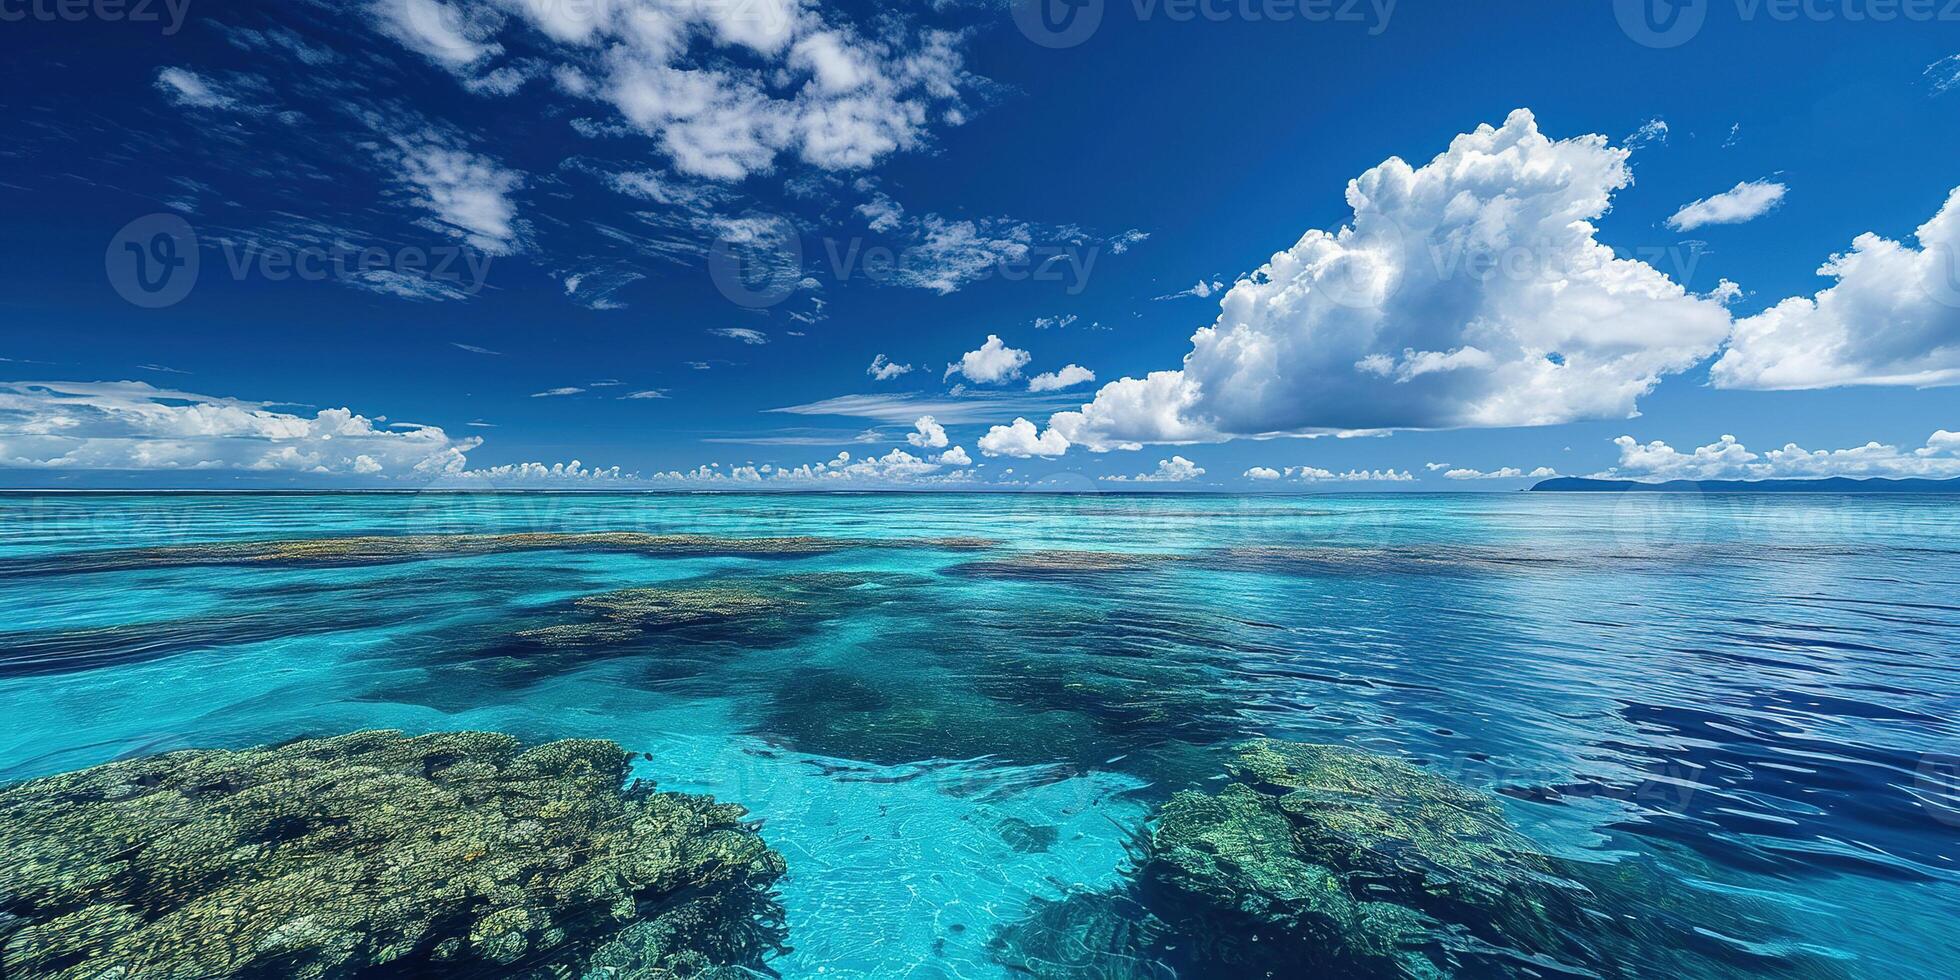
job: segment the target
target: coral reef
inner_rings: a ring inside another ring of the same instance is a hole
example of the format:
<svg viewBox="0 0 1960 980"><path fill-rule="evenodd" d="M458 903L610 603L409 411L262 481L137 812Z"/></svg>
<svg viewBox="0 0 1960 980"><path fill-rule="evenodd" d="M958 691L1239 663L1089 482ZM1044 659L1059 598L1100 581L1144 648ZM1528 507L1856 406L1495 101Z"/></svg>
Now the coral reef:
<svg viewBox="0 0 1960 980"><path fill-rule="evenodd" d="M26 782L0 792L0 972L6 978L212 980L216 978L561 977L610 966L618 977L699 977L760 963L782 946L781 912L770 893L785 864L743 820L743 808L702 797L656 793L642 783L622 792L630 757L610 741L565 741L521 751L514 739L499 734L367 732L244 751L191 751L143 758Z"/></svg>
<svg viewBox="0 0 1960 980"><path fill-rule="evenodd" d="M1510 827L1494 799L1396 759L1345 748L1259 739L1244 745L1227 769L1231 782L1214 795L1185 791L1172 796L1133 845L1135 867L1125 887L1036 904L1026 919L1003 929L994 939L997 957L1015 970L1039 977L1282 976L1313 972L1352 977L1521 977L1563 974L1620 977L1718 978L1743 974L1820 978L1840 975L1836 967L1781 939L1774 914L1743 899L1694 888L1637 859L1597 866L1549 857ZM1760 937L1716 943L1711 935Z"/></svg>

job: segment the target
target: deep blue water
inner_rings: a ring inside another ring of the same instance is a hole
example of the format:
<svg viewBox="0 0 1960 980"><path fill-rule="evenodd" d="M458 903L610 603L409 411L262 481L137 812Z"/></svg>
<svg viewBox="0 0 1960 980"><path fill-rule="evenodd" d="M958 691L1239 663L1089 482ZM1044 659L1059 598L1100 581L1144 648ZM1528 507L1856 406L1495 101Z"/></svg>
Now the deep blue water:
<svg viewBox="0 0 1960 980"><path fill-rule="evenodd" d="M1033 899L1112 884L1124 864L1124 841L1170 791L1214 783L1225 747L1254 733L1403 755L1501 796L1512 820L1551 853L1596 862L1653 857L1699 887L1771 901L1794 925L1808 954L1837 958L1853 976L1941 979L1960 962L1960 722L1960 505L1939 498L1470 495L1216 496L0 495L0 781L176 748L242 746L368 728L505 730L524 738L605 737L652 756L637 772L668 789L710 793L749 806L792 868L782 890L795 951L773 965L786 976L1003 976L986 942ZM565 549L308 566L252 561L161 562L129 549L348 535L612 531L848 539L863 544L805 557L670 556ZM580 620L576 598L661 583L792 590L796 612L561 649L525 642L521 632ZM1177 556L1175 560L1097 558L1089 571L1055 568L1058 551ZM999 542L984 552L917 542L957 535Z"/></svg>

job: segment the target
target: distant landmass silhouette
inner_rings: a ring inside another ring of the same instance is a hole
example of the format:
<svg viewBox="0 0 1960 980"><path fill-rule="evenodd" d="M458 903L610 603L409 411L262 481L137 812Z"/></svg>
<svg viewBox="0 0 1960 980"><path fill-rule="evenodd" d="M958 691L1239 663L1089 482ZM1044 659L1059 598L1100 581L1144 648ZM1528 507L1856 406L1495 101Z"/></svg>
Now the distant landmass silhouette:
<svg viewBox="0 0 1960 980"><path fill-rule="evenodd" d="M1645 492L1668 493L1746 493L1757 494L1780 493L1901 494L1960 494L1960 479L1897 479L1877 478L1857 479L1838 477L1815 479L1780 479L1753 481L1726 480L1649 482L1579 478L1556 478L1543 481L1530 488L1534 492Z"/></svg>

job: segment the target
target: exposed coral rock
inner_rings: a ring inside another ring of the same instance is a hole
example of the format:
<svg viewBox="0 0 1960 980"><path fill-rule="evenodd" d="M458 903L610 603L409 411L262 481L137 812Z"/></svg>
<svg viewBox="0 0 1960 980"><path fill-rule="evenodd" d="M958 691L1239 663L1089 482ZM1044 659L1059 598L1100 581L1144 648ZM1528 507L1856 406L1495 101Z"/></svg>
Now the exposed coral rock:
<svg viewBox="0 0 1960 980"><path fill-rule="evenodd" d="M1233 781L1215 795L1183 791L1167 802L1137 842L1133 880L1124 888L1036 904L1028 919L1003 929L994 943L1001 961L1041 978L1326 975L1391 978L1551 976L1718 978L1741 974L1820 978L1842 973L1779 935L1775 916L1762 906L1688 886L1639 859L1599 867L1546 856L1509 826L1495 800L1394 758L1338 747L1259 740L1244 745L1227 769ZM1715 943L1713 933L1759 939Z"/></svg>
<svg viewBox="0 0 1960 980"><path fill-rule="evenodd" d="M628 754L610 741L560 741L524 751L507 735L456 732L408 738L393 732L366 732L272 748L171 753L35 780L0 791L0 900L13 921L0 932L0 975L14 978L215 980L219 978L561 977L599 966L630 967L617 976L703 976L721 967L758 964L781 944L781 912L769 893L785 866L733 805L637 787L622 792Z"/></svg>

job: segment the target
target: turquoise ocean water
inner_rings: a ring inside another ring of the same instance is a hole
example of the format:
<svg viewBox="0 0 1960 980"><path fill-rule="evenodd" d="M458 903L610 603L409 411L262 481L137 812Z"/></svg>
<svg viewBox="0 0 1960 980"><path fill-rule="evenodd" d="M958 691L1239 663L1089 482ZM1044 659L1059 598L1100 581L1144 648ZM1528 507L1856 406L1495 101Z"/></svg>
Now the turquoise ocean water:
<svg viewBox="0 0 1960 980"><path fill-rule="evenodd" d="M1214 785L1227 746L1256 734L1398 754L1501 797L1512 821L1550 852L1591 862L1654 858L1695 887L1768 901L1792 923L1806 955L1834 958L1853 976L1935 980L1960 961L1960 507L1942 498L1484 495L1220 496L674 495L420 495L0 495L0 780L21 779L174 748L244 746L367 728L505 730L526 740L602 736L649 755L637 775L745 804L791 866L782 888L794 950L772 965L785 976L1006 977L988 942L1035 900L1111 885L1124 867L1126 841L1171 791ZM296 565L262 561L160 562L139 549L364 535L624 531L757 538L811 536L849 543L804 556L672 555L555 549L461 556L437 548L380 561ZM578 598L661 585L794 597L782 610L563 647L526 641L526 631L589 620ZM1737 975L1773 974L1784 950L1741 950Z"/></svg>

